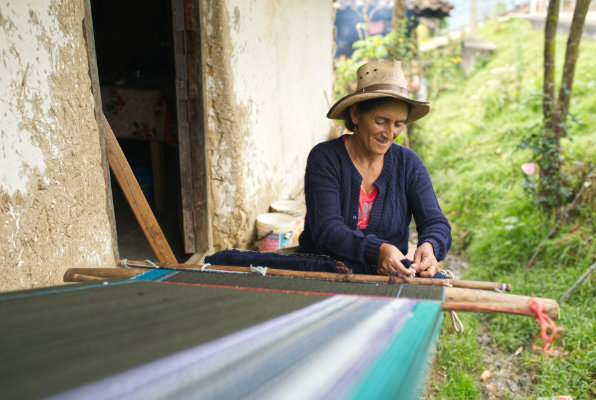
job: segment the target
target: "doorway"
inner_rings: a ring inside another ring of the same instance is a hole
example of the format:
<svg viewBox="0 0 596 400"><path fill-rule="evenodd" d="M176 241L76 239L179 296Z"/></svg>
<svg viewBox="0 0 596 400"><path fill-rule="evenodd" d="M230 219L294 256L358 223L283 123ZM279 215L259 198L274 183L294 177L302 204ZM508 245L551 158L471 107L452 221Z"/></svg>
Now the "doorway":
<svg viewBox="0 0 596 400"><path fill-rule="evenodd" d="M180 163L178 105L176 86L176 69L172 4L179 0L147 0L141 3L129 0L94 0L91 4L99 80L103 110L173 252L179 262L183 262L195 251L184 244L185 230L182 203L183 184L180 171L185 169ZM111 182L119 253L121 258L144 260L156 258L117 182L112 175Z"/></svg>

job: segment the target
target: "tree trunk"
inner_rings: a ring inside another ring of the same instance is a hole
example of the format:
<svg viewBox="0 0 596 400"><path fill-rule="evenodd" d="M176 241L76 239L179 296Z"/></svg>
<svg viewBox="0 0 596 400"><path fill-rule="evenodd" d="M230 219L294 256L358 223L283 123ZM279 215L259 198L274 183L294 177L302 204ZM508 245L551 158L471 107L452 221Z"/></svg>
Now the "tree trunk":
<svg viewBox="0 0 596 400"><path fill-rule="evenodd" d="M562 76L553 123L553 128L557 142L561 134L561 127L565 124L569 108L576 63L579 55L579 47L584 28L586 16L591 0L577 0L572 22L570 28L567 44L564 66Z"/></svg>
<svg viewBox="0 0 596 400"><path fill-rule="evenodd" d="M552 117L554 105L555 81L555 57L556 35L559 14L560 0L549 0L545 26L544 47L544 58L543 107L544 123L545 131L548 132L552 130Z"/></svg>

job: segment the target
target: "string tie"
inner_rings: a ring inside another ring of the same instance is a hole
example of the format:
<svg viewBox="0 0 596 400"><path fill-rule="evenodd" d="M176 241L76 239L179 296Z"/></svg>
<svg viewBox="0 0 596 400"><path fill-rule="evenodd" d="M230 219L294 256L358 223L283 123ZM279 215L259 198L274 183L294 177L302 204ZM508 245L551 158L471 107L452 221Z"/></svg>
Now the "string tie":
<svg viewBox="0 0 596 400"><path fill-rule="evenodd" d="M457 315L455 311L450 311L450 316L452 324L453 327L456 332L460 334L464 332L464 326L463 324Z"/></svg>
<svg viewBox="0 0 596 400"><path fill-rule="evenodd" d="M406 282L407 284L407 277L400 271L390 271L389 274L389 282L390 284L394 284L397 283L396 277L398 277L400 278L402 282Z"/></svg>
<svg viewBox="0 0 596 400"><path fill-rule="evenodd" d="M125 268L133 268L131 267L127 264L127 259L125 258L121 260L121 266Z"/></svg>
<svg viewBox="0 0 596 400"><path fill-rule="evenodd" d="M206 267L211 266L211 264L210 263L206 263L204 264L203 264L200 270L200 271L204 271L203 272L207 270Z"/></svg>
<svg viewBox="0 0 596 400"><path fill-rule="evenodd" d="M337 260L336 269L340 271L345 272L346 275L345 276L344 281L349 282L350 280L350 274L352 274L353 273L351 269L346 266L343 262Z"/></svg>
<svg viewBox="0 0 596 400"><path fill-rule="evenodd" d="M499 293L504 293L506 290L506 285L505 283L501 283L502 287L499 289L500 288L495 288L494 290Z"/></svg>
<svg viewBox="0 0 596 400"><path fill-rule="evenodd" d="M258 266L254 266L251 264L250 266L251 272L257 273L263 276L265 276L267 272L268 267Z"/></svg>
<svg viewBox="0 0 596 400"><path fill-rule="evenodd" d="M446 275L450 279L455 279L455 275L454 274L451 270L447 269L443 269L438 271Z"/></svg>
<svg viewBox="0 0 596 400"><path fill-rule="evenodd" d="M390 284L394 284L397 283L396 278L397 277L399 277L403 283L407 283L408 281L408 277L402 272L398 270L396 271L390 271L389 274L389 282Z"/></svg>
<svg viewBox="0 0 596 400"><path fill-rule="evenodd" d="M150 260L147 259L143 261L147 262L152 268L156 269L157 269L161 268Z"/></svg>
<svg viewBox="0 0 596 400"><path fill-rule="evenodd" d="M556 325L550 317L546 314L544 305L534 298L532 298L527 302L531 310L535 314L536 320L540 326L540 332L534 339L532 343L532 347L537 350L539 350L549 355L556 355L560 349L551 347L555 341L562 337L565 331L563 327ZM542 340L542 347L538 346L535 344L539 338Z"/></svg>

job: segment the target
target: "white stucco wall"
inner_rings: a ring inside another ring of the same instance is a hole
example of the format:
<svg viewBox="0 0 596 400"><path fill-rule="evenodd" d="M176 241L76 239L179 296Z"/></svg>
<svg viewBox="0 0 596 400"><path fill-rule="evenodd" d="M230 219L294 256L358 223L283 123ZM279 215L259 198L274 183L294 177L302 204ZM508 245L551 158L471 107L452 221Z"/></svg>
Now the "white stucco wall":
<svg viewBox="0 0 596 400"><path fill-rule="evenodd" d="M291 197L301 189L307 155L312 146L328 137L331 125L325 117L332 96L333 10L331 2L316 0L227 0L222 2L205 0L203 10L206 74L206 102L213 214L214 244L216 248L245 247L254 237L254 225L257 215L266 211L273 200Z"/></svg>
<svg viewBox="0 0 596 400"><path fill-rule="evenodd" d="M62 283L63 272L69 267L115 266L114 239L110 228L100 138L94 114L94 101L91 90L86 44L83 33L84 0L64 0L0 1L0 291L50 285Z"/></svg>

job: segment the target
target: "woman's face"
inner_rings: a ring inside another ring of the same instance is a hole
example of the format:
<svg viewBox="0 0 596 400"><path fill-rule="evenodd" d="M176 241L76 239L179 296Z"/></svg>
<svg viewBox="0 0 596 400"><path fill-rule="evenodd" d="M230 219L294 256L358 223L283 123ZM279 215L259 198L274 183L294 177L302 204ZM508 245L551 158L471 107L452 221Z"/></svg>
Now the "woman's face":
<svg viewBox="0 0 596 400"><path fill-rule="evenodd" d="M392 98L388 98L368 111L360 112L355 104L350 107L350 113L353 123L358 126L358 133L354 136L364 151L370 155L384 155L387 151L392 143L400 134L405 124L408 114L408 108L406 103L400 100Z"/></svg>

